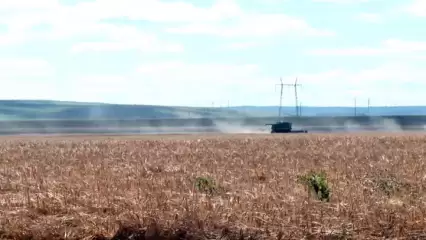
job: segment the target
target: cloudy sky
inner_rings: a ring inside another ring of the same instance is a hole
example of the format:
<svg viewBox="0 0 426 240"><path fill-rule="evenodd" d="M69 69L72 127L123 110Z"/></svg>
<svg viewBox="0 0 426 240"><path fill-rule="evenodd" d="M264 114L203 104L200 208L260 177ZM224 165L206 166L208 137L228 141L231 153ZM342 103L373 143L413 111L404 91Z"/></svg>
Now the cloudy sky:
<svg viewBox="0 0 426 240"><path fill-rule="evenodd" d="M299 93L302 105L352 106L355 96L359 105L366 105L369 97L372 105L426 105L426 0L199 0L1 0L0 5L0 99L45 99L140 104L210 106L230 105L275 105L279 103L279 90L276 86L282 76L284 83L292 83L297 76L300 84ZM294 104L293 88L285 87L284 105Z"/></svg>

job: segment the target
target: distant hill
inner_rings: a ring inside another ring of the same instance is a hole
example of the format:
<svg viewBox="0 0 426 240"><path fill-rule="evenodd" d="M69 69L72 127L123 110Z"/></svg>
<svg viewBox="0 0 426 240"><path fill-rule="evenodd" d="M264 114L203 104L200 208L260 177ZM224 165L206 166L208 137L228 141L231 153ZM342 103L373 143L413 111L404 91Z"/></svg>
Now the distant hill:
<svg viewBox="0 0 426 240"><path fill-rule="evenodd" d="M50 119L78 120L99 119L129 119L152 118L188 118L211 117L251 117L278 116L278 106L243 106L224 108L177 107L145 105L131 105L77 102L54 101L44 100L0 100L0 120L32 120L37 119L41 120ZM357 115L370 115L374 116L399 115L426 115L426 106L408 106L404 107L371 107L369 114L367 108L363 107L357 108ZM302 108L302 116L354 116L354 107L309 107L307 106ZM282 108L283 116L288 115L295 115L295 108L286 106Z"/></svg>
<svg viewBox="0 0 426 240"><path fill-rule="evenodd" d="M380 106L376 107L370 107L370 109L367 107L356 107L356 115L382 116L399 115L426 115L426 106L401 106L383 107ZM316 107L304 106L301 110L302 116L355 116L355 111L354 107ZM277 116L279 111L279 106L239 106L237 107L231 107L231 109L241 112L245 112L251 115L268 116ZM295 107L283 106L281 111L283 116L294 116L296 112Z"/></svg>
<svg viewBox="0 0 426 240"><path fill-rule="evenodd" d="M162 106L140 105L126 105L98 103L69 102L42 100L0 100L0 120L28 120L39 119L39 120L54 119L84 120L91 119L128 119L151 118L188 118L211 117L243 117L247 116L239 110L229 109L190 107L174 107Z"/></svg>

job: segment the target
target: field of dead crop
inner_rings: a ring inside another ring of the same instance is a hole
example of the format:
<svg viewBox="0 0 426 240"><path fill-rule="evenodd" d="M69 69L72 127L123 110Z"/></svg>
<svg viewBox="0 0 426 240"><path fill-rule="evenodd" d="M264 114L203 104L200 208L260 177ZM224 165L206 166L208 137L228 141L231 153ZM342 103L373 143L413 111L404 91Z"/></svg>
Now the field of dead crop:
<svg viewBox="0 0 426 240"><path fill-rule="evenodd" d="M306 134L302 135L241 135L232 137L215 135L204 136L118 137L92 137L88 136L62 137L17 137L0 139L0 239L220 239L321 239L426 239L426 136L421 134L378 134L330 135Z"/></svg>

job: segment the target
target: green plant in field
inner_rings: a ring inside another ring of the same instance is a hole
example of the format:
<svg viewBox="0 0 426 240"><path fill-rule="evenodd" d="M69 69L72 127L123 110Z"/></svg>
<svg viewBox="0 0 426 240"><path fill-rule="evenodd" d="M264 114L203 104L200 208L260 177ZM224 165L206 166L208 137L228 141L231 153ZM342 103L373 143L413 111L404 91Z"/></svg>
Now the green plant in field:
<svg viewBox="0 0 426 240"><path fill-rule="evenodd" d="M215 193L218 189L218 187L213 179L208 177L197 177L195 181L195 186L197 190L204 193L211 194Z"/></svg>
<svg viewBox="0 0 426 240"><path fill-rule="evenodd" d="M317 173L312 171L307 174L298 177L299 182L300 182L305 185L309 188L309 190L313 191L319 200L329 202L330 198L331 190L326 178L326 174L323 172Z"/></svg>

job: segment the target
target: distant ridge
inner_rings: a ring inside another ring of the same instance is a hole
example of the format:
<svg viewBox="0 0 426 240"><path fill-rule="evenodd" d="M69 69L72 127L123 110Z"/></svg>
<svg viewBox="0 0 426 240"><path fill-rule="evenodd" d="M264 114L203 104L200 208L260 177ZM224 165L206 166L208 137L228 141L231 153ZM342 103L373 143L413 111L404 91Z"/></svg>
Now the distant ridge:
<svg viewBox="0 0 426 240"><path fill-rule="evenodd" d="M188 118L211 117L229 117L233 118L246 117L255 117L278 116L278 106L240 106L211 108L179 106L138 105L122 104L100 103L81 102L42 100L0 100L0 120L42 120L47 119L70 120L105 119L128 119L151 118ZM357 115L383 116L398 115L426 115L426 106L394 106L390 107L359 107L356 109ZM354 116L355 112L353 107L318 107L304 106L302 109L302 116ZM284 106L282 109L283 116L290 116L295 115L295 110L294 106Z"/></svg>
<svg viewBox="0 0 426 240"><path fill-rule="evenodd" d="M382 116L409 115L426 115L426 106L373 106L369 108L367 107L356 107L356 115ZM344 107L310 106L304 106L301 108L302 116L355 116L355 107ZM232 107L230 108L239 111L246 111L251 113L249 114L260 115L274 116L278 115L279 106L238 106L236 107ZM295 115L296 111L294 106L282 106L282 115Z"/></svg>
<svg viewBox="0 0 426 240"><path fill-rule="evenodd" d="M178 107L146 105L129 105L119 104L97 103L76 102L64 101L38 100L0 100L0 120L40 120L55 119L62 120L113 119L129 119L152 118L188 118L211 117L243 117L247 115L237 110L231 109L221 109L217 108L213 109L196 107Z"/></svg>

